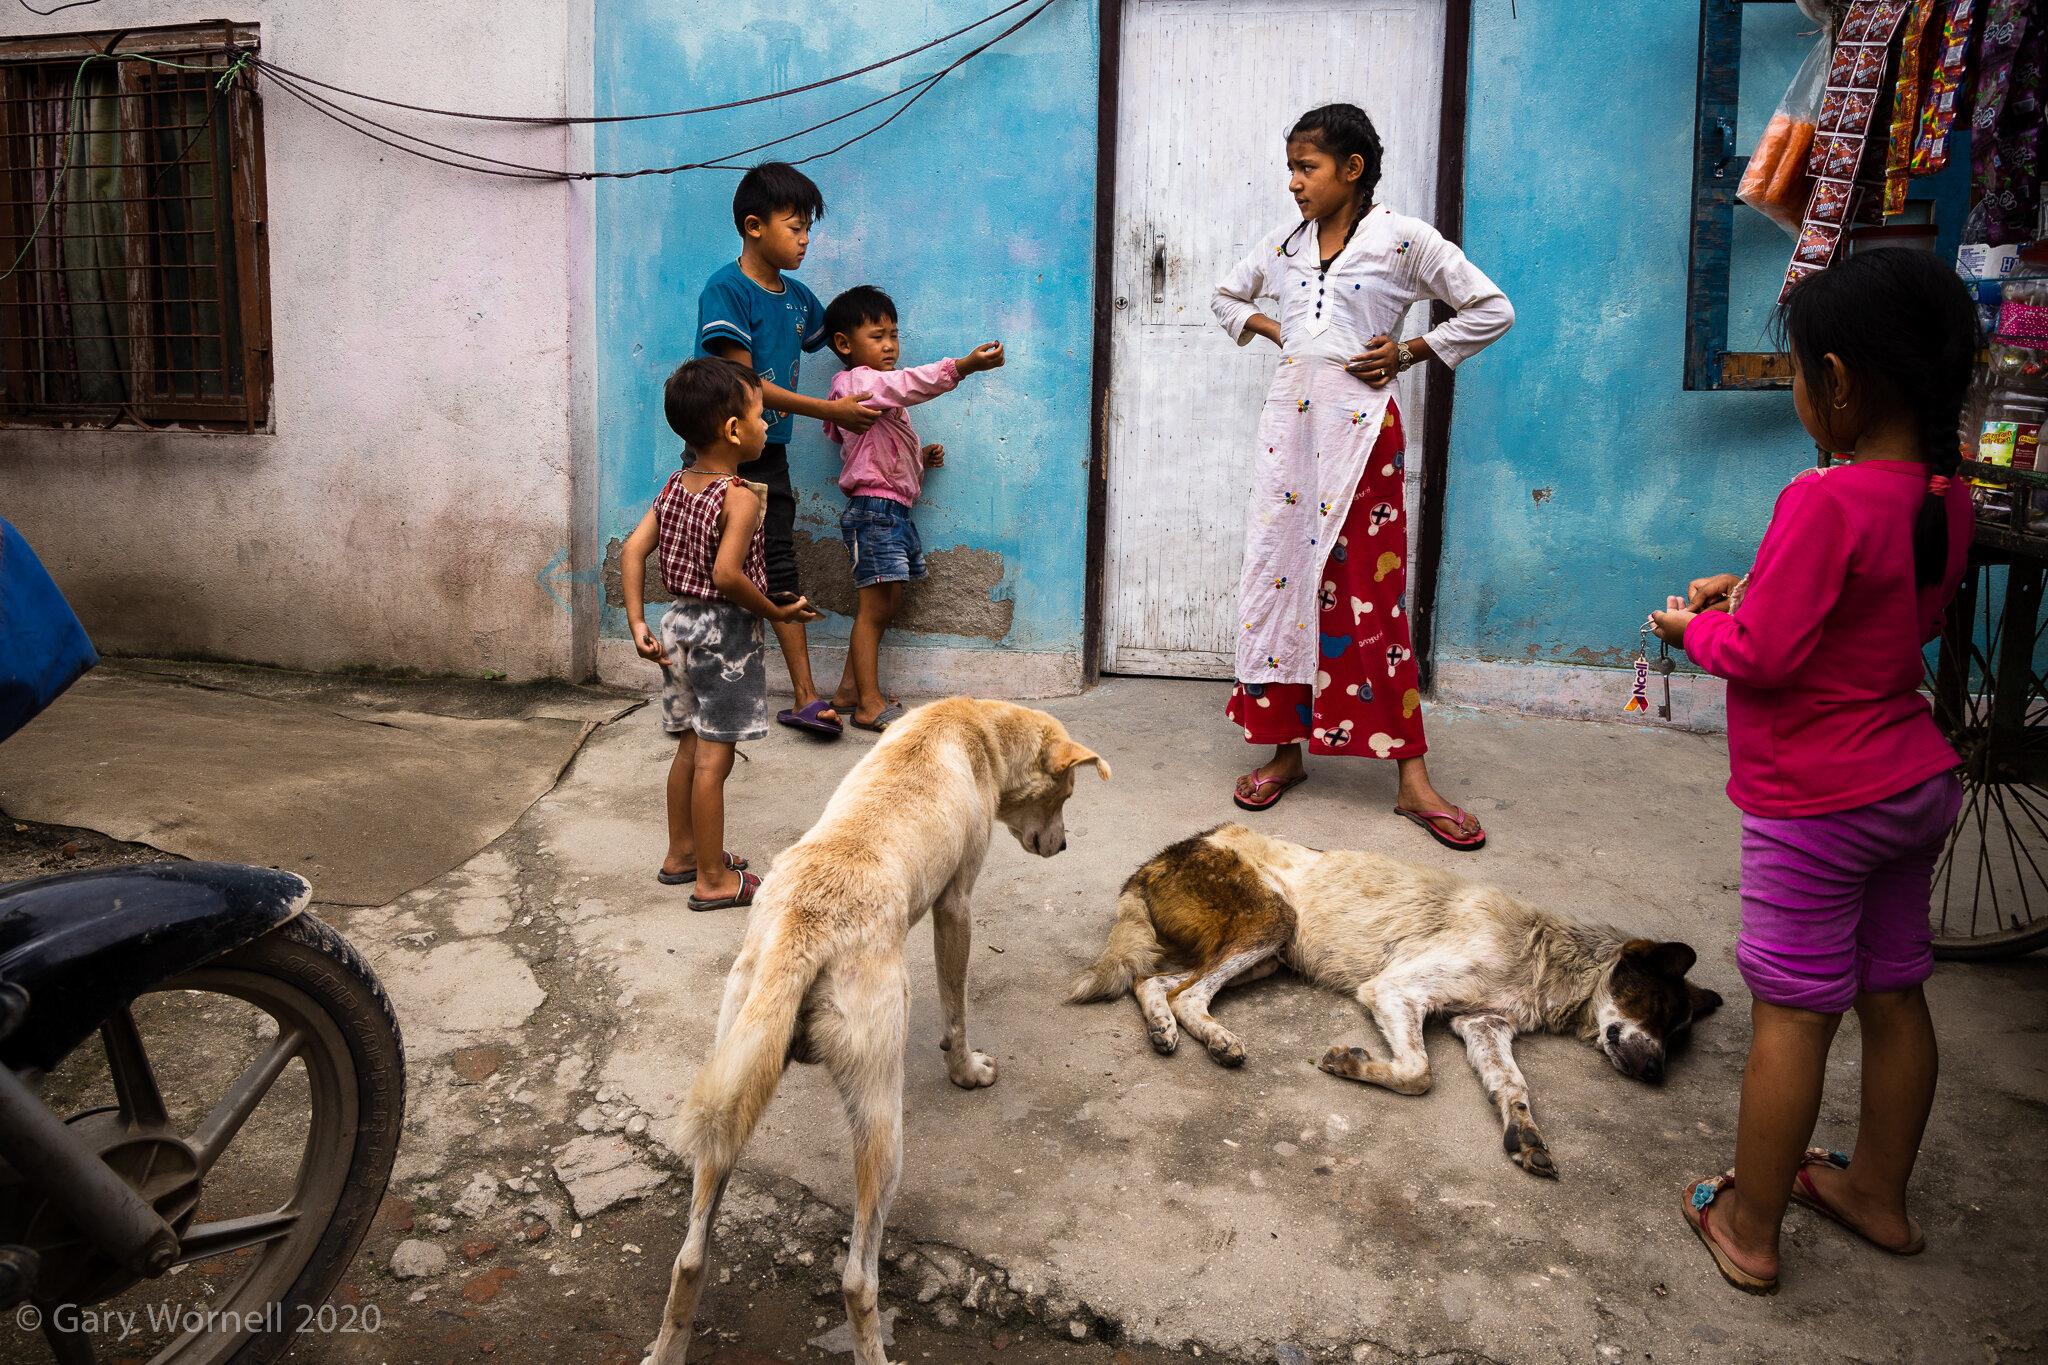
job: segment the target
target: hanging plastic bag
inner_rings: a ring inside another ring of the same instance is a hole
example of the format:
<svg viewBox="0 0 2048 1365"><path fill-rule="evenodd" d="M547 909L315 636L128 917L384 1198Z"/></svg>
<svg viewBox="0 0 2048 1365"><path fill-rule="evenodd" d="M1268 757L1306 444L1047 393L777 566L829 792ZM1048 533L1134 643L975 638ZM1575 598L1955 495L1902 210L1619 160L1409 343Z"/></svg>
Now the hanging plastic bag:
<svg viewBox="0 0 2048 1365"><path fill-rule="evenodd" d="M1808 164L1827 80L1830 55L1829 43L1823 36L1803 62L1768 123L1746 167L1738 189L1738 199L1777 222L1789 234L1797 238L1813 184Z"/></svg>

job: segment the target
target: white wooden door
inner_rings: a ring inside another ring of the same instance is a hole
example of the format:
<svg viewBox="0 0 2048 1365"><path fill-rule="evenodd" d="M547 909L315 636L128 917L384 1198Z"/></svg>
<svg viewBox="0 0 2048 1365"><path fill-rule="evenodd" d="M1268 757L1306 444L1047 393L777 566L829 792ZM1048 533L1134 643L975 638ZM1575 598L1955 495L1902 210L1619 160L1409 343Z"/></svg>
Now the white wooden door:
<svg viewBox="0 0 2048 1365"><path fill-rule="evenodd" d="M1112 299L1102 659L1107 672L1219 678L1232 676L1237 626L1235 609L1255 430L1279 352L1267 341L1238 348L1213 318L1213 287L1264 232L1299 216L1287 189L1283 134L1302 112L1330 101L1357 103L1373 118L1386 148L1378 200L1399 212L1434 220L1445 0L1124 0L1121 44ZM1417 521L1424 370L1418 366L1397 383L1411 453L1407 465L1411 561ZM1427 305L1419 305L1404 322L1403 336L1427 330Z"/></svg>

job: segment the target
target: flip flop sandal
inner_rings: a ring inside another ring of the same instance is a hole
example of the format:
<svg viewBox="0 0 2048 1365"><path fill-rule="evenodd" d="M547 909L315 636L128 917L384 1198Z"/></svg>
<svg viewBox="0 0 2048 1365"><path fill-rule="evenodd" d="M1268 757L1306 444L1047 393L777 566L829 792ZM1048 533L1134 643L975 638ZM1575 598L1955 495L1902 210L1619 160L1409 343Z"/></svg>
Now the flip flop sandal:
<svg viewBox="0 0 2048 1365"><path fill-rule="evenodd" d="M701 899L693 895L688 899L688 906L693 911L708 911L751 906L762 879L748 871L740 871L740 890L732 895L708 900Z"/></svg>
<svg viewBox="0 0 2048 1365"><path fill-rule="evenodd" d="M698 873L695 867L679 873L671 873L664 871L657 871L658 880L665 885L681 885L694 883L697 879ZM749 865L748 860L736 858L728 851L723 854L726 867L733 870L744 871Z"/></svg>
<svg viewBox="0 0 2048 1365"><path fill-rule="evenodd" d="M1876 1241L1825 1201L1807 1172L1810 1166L1825 1164L1846 1171L1850 1159L1839 1151L1817 1148L1808 1148L1795 1175L1791 1201L1822 1215L1887 1253L1903 1257L1918 1255L1925 1250L1927 1240L1918 1222L1908 1217L1909 1239L1903 1246L1893 1247Z"/></svg>
<svg viewBox="0 0 2048 1365"><path fill-rule="evenodd" d="M1250 801L1237 789L1233 788L1233 800L1238 807L1248 811L1262 811L1276 804L1288 790L1306 780L1306 772L1291 779L1259 778L1254 771L1252 790L1253 796ZM1259 799L1260 789L1271 785L1277 788L1270 796Z"/></svg>
<svg viewBox="0 0 2048 1365"><path fill-rule="evenodd" d="M1752 1275L1739 1267L1710 1232L1709 1208L1722 1191L1733 1186L1733 1172L1694 1182L1686 1188L1683 1212L1687 1223L1711 1253L1721 1274L1733 1287L1753 1295L1772 1295L1778 1293L1779 1283L1775 1277L1767 1279Z"/></svg>
<svg viewBox="0 0 2048 1365"><path fill-rule="evenodd" d="M808 732L838 738L844 731L840 721L823 719L820 713L832 708L829 699L819 698L800 709L791 708L778 712L776 719L783 725Z"/></svg>
<svg viewBox="0 0 2048 1365"><path fill-rule="evenodd" d="M1485 846L1486 836L1483 828L1476 829L1471 835L1448 836L1433 822L1438 819L1453 820L1461 830L1467 815L1461 808L1455 808L1455 814L1448 812L1414 812L1397 806L1393 808L1395 814L1410 820L1422 828L1441 845L1459 851L1475 851Z"/></svg>
<svg viewBox="0 0 2048 1365"><path fill-rule="evenodd" d="M857 714L849 716L848 720L855 728L876 733L884 733L893 722L904 714L904 708L898 703L892 701L876 717L873 722L864 722L858 718Z"/></svg>

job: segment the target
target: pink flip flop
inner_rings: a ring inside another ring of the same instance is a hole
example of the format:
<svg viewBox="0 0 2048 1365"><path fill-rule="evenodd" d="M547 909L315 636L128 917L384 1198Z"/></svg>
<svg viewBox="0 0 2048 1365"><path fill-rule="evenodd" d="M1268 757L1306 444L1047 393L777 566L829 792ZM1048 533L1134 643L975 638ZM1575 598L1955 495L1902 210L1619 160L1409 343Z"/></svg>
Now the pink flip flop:
<svg viewBox="0 0 2048 1365"><path fill-rule="evenodd" d="M1454 836L1446 834L1433 822L1438 819L1452 820L1461 830L1467 815L1461 808L1456 808L1455 814L1448 812L1422 812L1412 811L1396 806L1393 813L1408 819L1421 827L1443 846L1460 851L1475 851L1485 846L1486 834L1482 827L1469 836Z"/></svg>
<svg viewBox="0 0 2048 1365"><path fill-rule="evenodd" d="M1250 775L1253 779L1253 800L1248 800L1234 786L1233 799L1236 805L1248 811L1262 811L1276 804L1288 790L1306 780L1308 774L1304 773L1291 779L1259 778L1255 771ZM1271 795L1258 800L1259 791L1268 786L1278 787Z"/></svg>

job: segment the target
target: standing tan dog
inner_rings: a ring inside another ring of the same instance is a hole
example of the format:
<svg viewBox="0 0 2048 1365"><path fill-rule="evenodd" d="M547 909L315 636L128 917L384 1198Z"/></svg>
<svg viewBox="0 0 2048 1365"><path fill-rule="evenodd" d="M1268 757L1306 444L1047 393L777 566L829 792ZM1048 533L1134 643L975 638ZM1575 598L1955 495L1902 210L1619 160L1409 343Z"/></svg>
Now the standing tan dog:
<svg viewBox="0 0 2048 1365"><path fill-rule="evenodd" d="M1226 1066L1244 1062L1245 1045L1210 1016L1209 1003L1224 985L1266 976L1284 964L1311 982L1352 993L1372 1014L1392 1056L1376 1061L1363 1048L1332 1046L1318 1064L1325 1072L1417 1096L1433 1082L1422 1034L1428 1016L1445 1014L1501 1115L1506 1152L1529 1173L1555 1177L1556 1167L1533 1118L1511 1045L1518 1032L1574 1033L1597 1046L1623 1074L1653 1083L1662 1077L1669 1042L1722 1002L1718 995L1685 980L1696 956L1686 943L1650 941L1546 912L1447 872L1370 853L1314 850L1228 823L1163 850L1126 882L1107 947L1070 990L1076 1003L1133 991L1141 1006L1155 1050L1171 1054L1183 1027Z"/></svg>
<svg viewBox="0 0 2048 1365"><path fill-rule="evenodd" d="M691 1214L652 1358L653 1365L682 1365L708 1266L711 1229L731 1170L791 1060L823 1062L841 1092L854 1142L857 1207L842 1283L859 1365L886 1365L877 1310L879 1251L900 1168L902 1080L908 997L903 945L911 928L930 910L946 1033L940 1044L952 1082L969 1090L995 1082L996 1062L968 1045L963 991L971 937L970 897L997 819L1032 853L1048 858L1066 847L1062 811L1079 765L1092 762L1107 781L1108 762L1070 740L1061 722L1045 713L1006 703L954 698L917 709L898 722L843 780L814 828L780 857L763 885L727 983L712 1056L693 1084L685 1111L685 1143L694 1160Z"/></svg>

